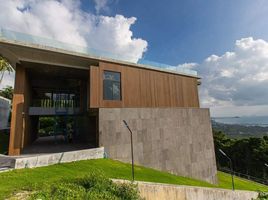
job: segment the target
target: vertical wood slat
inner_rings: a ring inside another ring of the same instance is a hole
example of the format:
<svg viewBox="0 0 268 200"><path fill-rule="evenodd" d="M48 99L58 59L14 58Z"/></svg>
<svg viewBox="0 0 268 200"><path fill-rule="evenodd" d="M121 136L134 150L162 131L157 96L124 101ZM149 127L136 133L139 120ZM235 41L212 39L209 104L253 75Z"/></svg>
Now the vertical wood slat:
<svg viewBox="0 0 268 200"><path fill-rule="evenodd" d="M91 108L95 108L99 107L100 95L100 91L99 93L100 87L100 78L99 67L94 66L90 66L89 77L89 87L88 87L90 91L89 92L89 107Z"/></svg>
<svg viewBox="0 0 268 200"><path fill-rule="evenodd" d="M9 155L18 155L20 154L23 143L23 133L24 125L23 119L24 105L24 100L25 100L24 96L26 81L26 74L25 70L22 66L18 65L16 67L15 84L12 105L12 117L10 131L9 151Z"/></svg>
<svg viewBox="0 0 268 200"><path fill-rule="evenodd" d="M156 71L147 69L143 69L115 64L110 63L100 62L99 67L91 67L90 74L90 107L161 107L199 107L198 91L197 84L197 78ZM119 72L121 73L121 93L122 99L121 101L103 100L103 73L105 70Z"/></svg>
<svg viewBox="0 0 268 200"><path fill-rule="evenodd" d="M124 94L124 105L133 105L136 107L142 106L141 105L141 84L139 79L140 77L139 71L134 69L135 68L125 68L124 71L124 75L127 75L124 80L125 89ZM133 95L128 95L131 94Z"/></svg>

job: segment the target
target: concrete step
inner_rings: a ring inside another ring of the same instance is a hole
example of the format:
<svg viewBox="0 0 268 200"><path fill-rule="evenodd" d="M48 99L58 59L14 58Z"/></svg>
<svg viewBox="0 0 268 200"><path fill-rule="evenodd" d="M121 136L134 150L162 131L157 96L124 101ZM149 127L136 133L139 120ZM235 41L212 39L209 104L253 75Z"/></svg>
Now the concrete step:
<svg viewBox="0 0 268 200"><path fill-rule="evenodd" d="M0 154L0 168L7 168L5 167L14 168L15 166L16 158L14 157L12 157Z"/></svg>
<svg viewBox="0 0 268 200"><path fill-rule="evenodd" d="M10 156L0 155L0 169L3 170L17 169L26 168L32 168L46 166L62 163L66 163L71 162L83 160L96 159L104 158L104 147L101 147L97 148L87 149L72 151L56 153L36 154L23 155L19 156Z"/></svg>

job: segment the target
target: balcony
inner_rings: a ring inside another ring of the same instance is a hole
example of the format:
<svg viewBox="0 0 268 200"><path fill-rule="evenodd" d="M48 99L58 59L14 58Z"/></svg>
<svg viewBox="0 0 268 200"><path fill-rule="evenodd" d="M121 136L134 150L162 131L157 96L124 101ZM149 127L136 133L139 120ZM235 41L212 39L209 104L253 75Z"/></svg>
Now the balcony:
<svg viewBox="0 0 268 200"><path fill-rule="evenodd" d="M76 115L81 113L79 101L74 99L59 99L55 100L51 99L34 99L33 102L32 106L29 109L29 115L33 116L38 115L43 116L62 115Z"/></svg>

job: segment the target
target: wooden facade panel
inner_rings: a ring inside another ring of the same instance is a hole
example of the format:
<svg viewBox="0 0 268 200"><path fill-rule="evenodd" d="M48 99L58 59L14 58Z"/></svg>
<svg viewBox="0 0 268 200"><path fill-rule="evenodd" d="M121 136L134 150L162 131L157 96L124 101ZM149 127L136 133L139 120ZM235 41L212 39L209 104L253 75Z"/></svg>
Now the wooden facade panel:
<svg viewBox="0 0 268 200"><path fill-rule="evenodd" d="M94 108L95 108L99 107L100 95L100 91L99 93L100 87L100 78L99 67L94 66L90 66L89 77L89 87L88 87L90 91L89 92L90 95L89 100L89 107Z"/></svg>
<svg viewBox="0 0 268 200"><path fill-rule="evenodd" d="M183 89L182 80L183 78L179 76L180 77L175 77L175 81L176 93L175 91L176 99L176 105L178 105L178 107L186 107L185 103L184 105L183 96Z"/></svg>
<svg viewBox="0 0 268 200"><path fill-rule="evenodd" d="M198 87L195 87L193 90L194 100L194 104L198 106L196 107L200 107L199 98ZM197 79L193 79L193 83L194 85L198 85L198 80Z"/></svg>
<svg viewBox="0 0 268 200"><path fill-rule="evenodd" d="M149 106L153 107L156 107L157 105L157 95L156 91L155 76L155 72L153 71L148 71L149 76L148 78L149 82L148 86L148 90L150 90L151 95L150 97L151 105L148 106L151 107Z"/></svg>
<svg viewBox="0 0 268 200"><path fill-rule="evenodd" d="M197 82L193 79L182 79L183 95L183 104L187 107L191 107L191 105L197 105L195 106L199 107L198 97L197 90L193 87L191 86L197 84Z"/></svg>
<svg viewBox="0 0 268 200"><path fill-rule="evenodd" d="M161 107L165 106L165 100L168 101L165 99L170 97L165 97L164 84L165 86L164 79L164 74L160 73L154 72L155 73L154 77L155 87L156 97L155 95L156 101L156 107Z"/></svg>
<svg viewBox="0 0 268 200"><path fill-rule="evenodd" d="M150 85L151 83L150 78L150 74L148 70L143 70L145 71L139 70L140 76L140 102L143 107L151 107L149 106L153 105L153 90L152 90Z"/></svg>
<svg viewBox="0 0 268 200"><path fill-rule="evenodd" d="M177 92L176 85L176 76L174 75L170 75L169 79L168 80L169 87L170 93L170 103L171 107L176 107L178 101L177 100L177 94L176 90Z"/></svg>
<svg viewBox="0 0 268 200"><path fill-rule="evenodd" d="M141 91L140 72L134 68L126 67L128 68L124 68L123 74L124 72L124 80L121 82L127 87L124 87L124 95L122 95L123 105L127 107L131 106L136 107L140 107L141 105ZM130 94L132 95L129 95Z"/></svg>
<svg viewBox="0 0 268 200"><path fill-rule="evenodd" d="M162 83L163 89L163 95L161 95L163 104L161 105L165 107L166 105L170 105L171 107L171 98L172 98L171 96L169 83L169 79L171 78L170 74L164 73L163 72L162 77L163 85Z"/></svg>
<svg viewBox="0 0 268 200"><path fill-rule="evenodd" d="M199 107L198 91L197 86L197 79L195 78L163 72L126 66L121 66L116 64L100 62L99 67L91 67L90 74L90 108L97 107ZM104 70L117 72L121 73L121 94L122 98L121 101L103 100L103 74Z"/></svg>

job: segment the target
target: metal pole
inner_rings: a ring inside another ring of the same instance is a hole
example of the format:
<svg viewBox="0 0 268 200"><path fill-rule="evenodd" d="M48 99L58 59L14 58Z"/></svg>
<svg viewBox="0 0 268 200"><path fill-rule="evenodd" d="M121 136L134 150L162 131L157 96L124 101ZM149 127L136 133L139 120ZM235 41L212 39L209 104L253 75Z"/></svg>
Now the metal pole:
<svg viewBox="0 0 268 200"><path fill-rule="evenodd" d="M232 182L232 190L234 191L235 190L234 179L234 174L232 161L230 157L228 156L227 155L223 150L219 149L220 153L228 159L230 163L231 172Z"/></svg>
<svg viewBox="0 0 268 200"><path fill-rule="evenodd" d="M131 136L131 149L132 163L132 180L134 183L134 158L133 147L133 143L132 132L127 123L124 119L123 121L125 125L129 131Z"/></svg>

